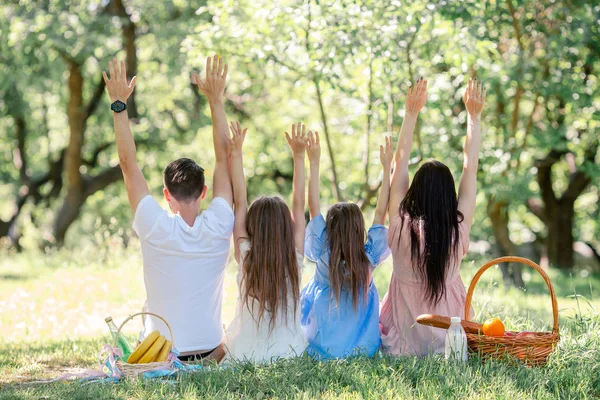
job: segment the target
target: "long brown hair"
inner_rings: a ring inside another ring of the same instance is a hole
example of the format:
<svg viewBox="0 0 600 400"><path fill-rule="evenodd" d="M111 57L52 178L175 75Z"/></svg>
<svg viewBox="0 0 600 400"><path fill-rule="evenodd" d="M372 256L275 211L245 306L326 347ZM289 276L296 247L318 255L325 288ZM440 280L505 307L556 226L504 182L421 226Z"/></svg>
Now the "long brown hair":
<svg viewBox="0 0 600 400"><path fill-rule="evenodd" d="M250 311L250 298L256 300L259 306L256 323L260 324L266 310L272 314L269 323L270 331L274 328L278 312L282 312L287 321L288 306L288 290L292 290L294 316L295 316L299 297L299 276L291 214L289 209L283 200L274 196L262 196L255 200L249 208L246 220L246 228L251 246L243 262L242 283L242 299Z"/></svg>
<svg viewBox="0 0 600 400"><path fill-rule="evenodd" d="M452 263L452 259L458 255L459 237L459 224L464 218L462 214L458 209L458 201L453 176L448 167L442 163L434 160L424 163L416 173L405 197L400 205L399 212L402 218L402 228L407 219L410 225L411 260L416 271L426 284L426 294L425 299L432 305L438 304L446 295L446 280ZM421 238L419 227L421 221L423 225L424 245L421 245Z"/></svg>
<svg viewBox="0 0 600 400"><path fill-rule="evenodd" d="M361 294L366 295L368 291L369 281L369 261L364 247L365 243L365 226L363 216L359 207L353 203L339 203L330 207L327 214L326 223L326 228L330 251L329 272L330 285L332 289L332 296L339 303L342 288L349 291L352 295L354 310L358 308L358 301Z"/></svg>

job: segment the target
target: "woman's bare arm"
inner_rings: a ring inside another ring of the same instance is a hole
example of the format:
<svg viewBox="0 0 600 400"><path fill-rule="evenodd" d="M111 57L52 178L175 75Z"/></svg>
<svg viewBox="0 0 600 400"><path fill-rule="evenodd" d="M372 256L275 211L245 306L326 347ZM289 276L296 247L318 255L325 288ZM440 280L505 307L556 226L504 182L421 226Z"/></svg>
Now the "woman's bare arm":
<svg viewBox="0 0 600 400"><path fill-rule="evenodd" d="M245 225L247 212L247 194L245 178L243 167L242 147L247 132L247 128L242 130L239 122L235 123L232 122L230 128L232 133L232 137L227 139L227 147L229 154L230 161L231 179L233 190L234 214L234 227L233 232L234 240L235 258L238 263L240 262L241 253L240 249L241 239L248 237Z"/></svg>
<svg viewBox="0 0 600 400"><path fill-rule="evenodd" d="M305 224L304 212L305 208L305 156L307 141L307 137L305 133L305 127L302 123L292 126L292 132L291 137L286 131L286 138L293 153L294 166L293 181L292 206L292 218L294 222L294 238L297 251L301 254L304 254L304 246Z"/></svg>
<svg viewBox="0 0 600 400"><path fill-rule="evenodd" d="M321 151L320 146L320 141L318 131L313 135L310 131L308 137L307 151L309 162L310 175L309 176L309 184L308 195L309 211L311 219L320 214L320 155Z"/></svg>
<svg viewBox="0 0 600 400"><path fill-rule="evenodd" d="M483 87L482 83L475 80L470 80L467 87L464 97L464 101L469 115L467 134L464 150L463 170L459 185L458 198L458 209L463 215L466 226L470 228L473 221L476 200L477 180L477 175L481 137L481 115L486 95L486 91Z"/></svg>
<svg viewBox="0 0 600 400"><path fill-rule="evenodd" d="M380 158L383 168L383 173L382 184L379 191L379 195L373 221L374 226L376 223L384 226L388 207L390 191L390 184L391 166L393 155L393 141L391 136L385 138L385 147L380 145Z"/></svg>
<svg viewBox="0 0 600 400"><path fill-rule="evenodd" d="M419 113L426 101L426 95L427 81L420 78L412 88L409 88L406 99L406 113L401 128L396 153L396 157L394 170L391 182L389 208L390 220L399 214L399 207L407 192L409 187L409 180L408 167L412 145L414 131Z"/></svg>

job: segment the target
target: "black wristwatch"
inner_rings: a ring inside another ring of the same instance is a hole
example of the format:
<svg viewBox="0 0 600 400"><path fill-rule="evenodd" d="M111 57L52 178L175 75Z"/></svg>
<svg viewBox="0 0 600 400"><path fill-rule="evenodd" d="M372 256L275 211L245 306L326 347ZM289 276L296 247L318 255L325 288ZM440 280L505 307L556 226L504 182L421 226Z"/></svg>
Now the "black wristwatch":
<svg viewBox="0 0 600 400"><path fill-rule="evenodd" d="M119 100L117 100L111 104L111 110L117 113L119 113L125 110L126 110L126 104Z"/></svg>

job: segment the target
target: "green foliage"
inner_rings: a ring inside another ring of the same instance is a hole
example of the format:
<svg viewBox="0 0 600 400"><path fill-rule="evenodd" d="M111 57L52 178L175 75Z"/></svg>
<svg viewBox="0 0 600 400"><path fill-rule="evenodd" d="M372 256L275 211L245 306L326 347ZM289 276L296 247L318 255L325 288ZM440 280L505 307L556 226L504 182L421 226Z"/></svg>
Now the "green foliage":
<svg viewBox="0 0 600 400"><path fill-rule="evenodd" d="M536 162L553 150L569 151L571 159L564 158L554 166L553 187L558 197L568 187L573 167L591 177L591 184L576 204L575 239L599 244L598 202L599 164L584 155L594 145L599 127L599 7L586 1L451 1L431 3L388 1L282 1L194 2L184 1L154 2L124 1L137 32L138 82L135 95L141 117L133 130L140 144L138 159L155 195L159 195L162 167L176 156L193 156L211 173L210 119L204 99L190 84L190 73L203 70L205 56L218 52L230 65L227 106L230 119L239 119L250 128L245 157L250 199L262 194L290 192L292 163L282 133L298 119L323 133L326 117L333 156L323 151L323 196L329 204L335 201L332 172L334 160L342 199L358 201L365 197L365 190L379 181L378 147L384 135L397 132L402 121L404 94L410 82L423 75L430 80L427 106L420 117L413 158L436 158L448 164L458 180L462 165L462 145L466 130L466 113L461 99L465 83L472 75L484 81L488 90L479 176L480 188L473 237L488 240L492 231L484 207L490 197L509 201L512 239L519 243L545 237L545 224L522 206L530 199L540 199ZM115 0L96 4L62 1L43 3L29 1L1 6L0 30L8 39L0 43L0 194L0 219L9 219L13 209L14 195L22 184L15 162L16 130L14 115L24 115L29 131L26 146L30 176L40 176L50 160L56 160L68 140L66 59L84 60L84 99L89 99L109 58L123 56L121 30L125 19L103 9ZM90 198L71 234L71 244L97 230L97 220L103 228L129 236L129 212L122 184L116 184ZM83 156L90 159L98 145L113 141L108 100L104 95L99 110L88 121ZM32 246L45 236L57 204L54 200L43 208L28 206L18 223ZM99 154L97 167L84 167L91 174L118 162L112 145ZM119 227L108 227L113 216Z"/></svg>

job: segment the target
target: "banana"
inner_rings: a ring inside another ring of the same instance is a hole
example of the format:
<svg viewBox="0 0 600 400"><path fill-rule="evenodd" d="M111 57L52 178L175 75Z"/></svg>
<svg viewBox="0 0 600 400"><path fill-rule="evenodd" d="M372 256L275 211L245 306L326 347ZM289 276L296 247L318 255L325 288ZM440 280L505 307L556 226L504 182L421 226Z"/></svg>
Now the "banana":
<svg viewBox="0 0 600 400"><path fill-rule="evenodd" d="M171 342L170 340L166 340L157 357L154 361L161 362L162 362L166 361L171 349Z"/></svg>
<svg viewBox="0 0 600 400"><path fill-rule="evenodd" d="M139 361L145 353L152 345L160 335L159 331L157 330L150 333L137 347L131 354L128 359L128 363L133 364L139 362Z"/></svg>
<svg viewBox="0 0 600 400"><path fill-rule="evenodd" d="M154 342L150 348L143 355L138 362L140 364L148 363L156 361L157 357L163 346L166 340L164 336L160 335Z"/></svg>

